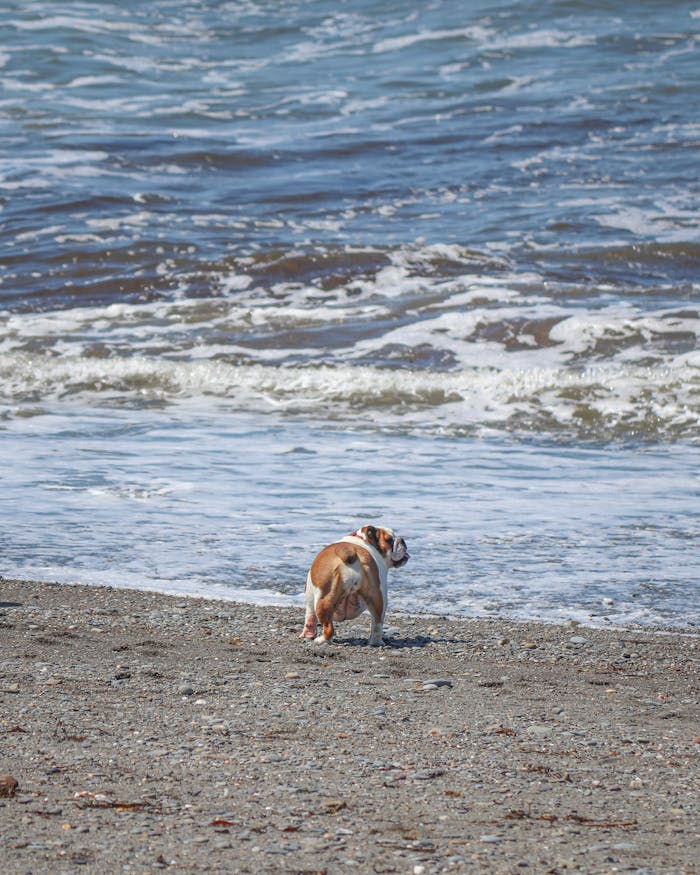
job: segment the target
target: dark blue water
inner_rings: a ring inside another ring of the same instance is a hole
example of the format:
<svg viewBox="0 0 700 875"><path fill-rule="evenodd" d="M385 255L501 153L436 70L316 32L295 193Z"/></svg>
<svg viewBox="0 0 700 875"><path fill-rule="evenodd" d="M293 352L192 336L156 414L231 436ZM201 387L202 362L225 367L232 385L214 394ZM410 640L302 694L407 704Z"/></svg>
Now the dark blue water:
<svg viewBox="0 0 700 875"><path fill-rule="evenodd" d="M401 247L420 239L432 244L453 242L525 265L536 263L558 279L612 281L625 285L697 282L698 251L698 12L694 2L602 4L562 2L468 3L424 3L187 3L9 3L0 14L2 65L3 239L9 275L2 290L8 305L34 306L41 297L59 305L78 298L90 302L172 292L182 279L189 294L209 292L217 261L248 252L355 246Z"/></svg>

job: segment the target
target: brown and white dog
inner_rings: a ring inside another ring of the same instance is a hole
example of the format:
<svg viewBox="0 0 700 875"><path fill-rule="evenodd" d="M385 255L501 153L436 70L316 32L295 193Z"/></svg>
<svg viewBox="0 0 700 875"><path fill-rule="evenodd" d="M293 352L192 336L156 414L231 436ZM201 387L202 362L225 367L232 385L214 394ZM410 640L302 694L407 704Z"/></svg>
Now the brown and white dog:
<svg viewBox="0 0 700 875"><path fill-rule="evenodd" d="M387 577L389 568L404 566L410 557L404 540L391 529L366 525L335 543L324 548L314 559L307 577L306 590L306 613L304 629L300 637L314 639L317 643L330 642L334 634L334 622L353 619L367 609L371 615L371 627L368 644L380 647L383 643L383 623L387 608ZM320 621L323 628L317 638L317 625Z"/></svg>

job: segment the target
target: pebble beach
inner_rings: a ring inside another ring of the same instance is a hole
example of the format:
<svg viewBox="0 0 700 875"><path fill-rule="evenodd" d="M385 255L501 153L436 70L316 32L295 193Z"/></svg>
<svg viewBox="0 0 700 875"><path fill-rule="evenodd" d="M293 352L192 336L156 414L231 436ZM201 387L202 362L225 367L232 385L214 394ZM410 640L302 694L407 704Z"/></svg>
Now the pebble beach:
<svg viewBox="0 0 700 875"><path fill-rule="evenodd" d="M368 617L340 626L337 643L319 646L299 639L301 611L119 589L2 580L0 591L0 839L5 875L37 873L288 873L579 872L695 873L700 859L699 777L700 755L700 636L672 631L551 625L497 619L462 620L389 613L387 647L366 647Z"/></svg>

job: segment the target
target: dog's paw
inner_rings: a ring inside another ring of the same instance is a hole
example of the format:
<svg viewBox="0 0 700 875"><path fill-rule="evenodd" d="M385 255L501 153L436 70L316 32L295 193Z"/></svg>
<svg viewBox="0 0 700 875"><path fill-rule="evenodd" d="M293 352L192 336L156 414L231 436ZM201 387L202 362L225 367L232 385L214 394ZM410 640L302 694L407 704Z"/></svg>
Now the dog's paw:
<svg viewBox="0 0 700 875"><path fill-rule="evenodd" d="M374 638L370 637L367 642L368 646L378 647L382 647L386 646L386 641L382 638Z"/></svg>
<svg viewBox="0 0 700 875"><path fill-rule="evenodd" d="M326 639L322 634L314 638L314 643L318 645L329 644L331 644L332 640L333 639Z"/></svg>

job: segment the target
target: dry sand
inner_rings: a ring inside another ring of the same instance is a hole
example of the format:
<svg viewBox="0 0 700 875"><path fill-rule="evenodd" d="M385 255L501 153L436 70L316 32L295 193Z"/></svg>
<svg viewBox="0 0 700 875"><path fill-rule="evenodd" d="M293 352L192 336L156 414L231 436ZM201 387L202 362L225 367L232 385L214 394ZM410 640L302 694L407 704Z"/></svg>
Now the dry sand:
<svg viewBox="0 0 700 875"><path fill-rule="evenodd" d="M125 590L0 581L0 773L18 781L0 783L1 873L51 873L427 873L447 871L485 873L692 873L700 871L700 639L697 635L544 625L503 620L456 621L392 614L388 624L392 646L376 650L365 646L368 617L340 627L338 644L321 646L299 640L303 612Z"/></svg>

